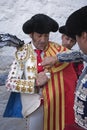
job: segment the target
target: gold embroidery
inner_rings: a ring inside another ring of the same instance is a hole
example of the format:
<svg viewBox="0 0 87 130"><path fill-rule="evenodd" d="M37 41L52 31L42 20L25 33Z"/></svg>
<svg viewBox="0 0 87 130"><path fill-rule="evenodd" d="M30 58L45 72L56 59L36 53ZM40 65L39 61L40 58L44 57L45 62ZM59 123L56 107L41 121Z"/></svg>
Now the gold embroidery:
<svg viewBox="0 0 87 130"><path fill-rule="evenodd" d="M35 79L35 76L31 77L33 76L28 76L28 79Z"/></svg>
<svg viewBox="0 0 87 130"><path fill-rule="evenodd" d="M21 80L19 80L16 82L18 86L19 85L21 84Z"/></svg>
<svg viewBox="0 0 87 130"><path fill-rule="evenodd" d="M36 60L34 56L31 57L31 62L34 62Z"/></svg>
<svg viewBox="0 0 87 130"><path fill-rule="evenodd" d="M29 55L28 44L25 44L23 47L16 51L15 56L17 60L17 61L22 62L26 61L29 57ZM22 58L21 57L24 52L27 54L24 54ZM26 48L26 52L25 50Z"/></svg>
<svg viewBox="0 0 87 130"><path fill-rule="evenodd" d="M16 58L19 63L20 66L23 71L24 67L24 63L28 60L30 61L29 66L27 66L27 72L25 73L29 73L29 75L28 78L27 76L28 80L27 82L25 78L25 80L23 79L17 81L16 84L17 85L16 90L20 92L33 93L34 91L34 80L36 76L37 72L36 66L37 66L36 58L34 52L33 47L32 49L32 45L28 44L26 45L25 45L20 49L16 52ZM32 74L31 76L30 74L31 72ZM32 81L29 81L30 80Z"/></svg>
<svg viewBox="0 0 87 130"><path fill-rule="evenodd" d="M30 71L31 69L31 67L29 65L27 68L27 71Z"/></svg>
<svg viewBox="0 0 87 130"><path fill-rule="evenodd" d="M26 92L26 87L24 85L22 88L21 86L21 91L24 92Z"/></svg>
<svg viewBox="0 0 87 130"><path fill-rule="evenodd" d="M33 90L32 86L31 88L30 86L27 90L30 92L34 91Z"/></svg>
<svg viewBox="0 0 87 130"><path fill-rule="evenodd" d="M31 82L28 82L28 86L32 87L33 86L33 82L29 81Z"/></svg>
<svg viewBox="0 0 87 130"><path fill-rule="evenodd" d="M20 87L18 86L16 86L16 90L19 91L20 91Z"/></svg>
<svg viewBox="0 0 87 130"><path fill-rule="evenodd" d="M35 66L30 67L29 65L27 68L28 71L32 71L32 72L36 71L36 70Z"/></svg>
<svg viewBox="0 0 87 130"><path fill-rule="evenodd" d="M26 81L22 81L21 83L24 87L26 85Z"/></svg>

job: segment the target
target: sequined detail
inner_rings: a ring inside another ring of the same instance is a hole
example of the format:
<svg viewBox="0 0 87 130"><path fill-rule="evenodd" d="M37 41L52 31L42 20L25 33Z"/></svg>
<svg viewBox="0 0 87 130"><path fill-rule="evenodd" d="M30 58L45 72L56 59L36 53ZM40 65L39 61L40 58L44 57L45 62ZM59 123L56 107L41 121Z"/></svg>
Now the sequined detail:
<svg viewBox="0 0 87 130"><path fill-rule="evenodd" d="M7 88L9 92L10 91L17 92L28 93L32 94L35 93L35 89L34 86L35 86L34 82L35 84L34 80L29 81L25 80L27 81L23 80L15 80L15 82L13 78L11 82L10 81L11 88L10 86ZM8 83L9 85L9 82Z"/></svg>
<svg viewBox="0 0 87 130"><path fill-rule="evenodd" d="M76 92L75 95L74 109L75 113L75 122L79 125L85 129L87 129L87 67L86 67L79 79L77 86Z"/></svg>
<svg viewBox="0 0 87 130"><path fill-rule="evenodd" d="M8 91L19 92L23 93L27 93L32 94L36 92L35 84L35 80L37 73L37 63L33 48L32 48L31 44L26 44L16 52L16 59L13 63L11 67L11 70L8 76L8 79L6 83L6 87Z"/></svg>

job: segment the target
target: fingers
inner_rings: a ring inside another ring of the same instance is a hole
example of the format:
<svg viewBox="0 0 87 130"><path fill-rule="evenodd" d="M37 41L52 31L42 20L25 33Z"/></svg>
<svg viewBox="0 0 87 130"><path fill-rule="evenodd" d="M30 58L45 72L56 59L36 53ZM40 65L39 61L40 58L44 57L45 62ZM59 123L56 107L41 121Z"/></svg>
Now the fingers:
<svg viewBox="0 0 87 130"><path fill-rule="evenodd" d="M48 70L45 70L45 73L44 71L39 73L36 78L36 86L42 86L47 83L50 77L50 72L49 74Z"/></svg>

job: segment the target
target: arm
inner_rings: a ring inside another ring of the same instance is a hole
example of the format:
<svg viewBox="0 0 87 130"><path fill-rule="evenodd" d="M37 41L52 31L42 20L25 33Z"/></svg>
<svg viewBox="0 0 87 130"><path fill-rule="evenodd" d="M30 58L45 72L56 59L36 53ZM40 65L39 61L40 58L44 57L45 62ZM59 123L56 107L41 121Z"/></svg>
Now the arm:
<svg viewBox="0 0 87 130"><path fill-rule="evenodd" d="M77 51L69 51L65 52L59 53L58 52L57 57L60 62L74 62L83 61L83 54L81 52Z"/></svg>
<svg viewBox="0 0 87 130"><path fill-rule="evenodd" d="M49 78L50 77L48 72L46 71L41 72L38 74L37 75L35 79L30 79L26 80L25 78L23 79L24 74L23 76L24 70L24 66L23 64L18 62L18 61L15 60L12 65L11 67L11 71L9 73L8 78L6 82L6 87L8 91L18 92L27 93L31 94L35 92L35 86L39 87L44 85L44 84L48 82Z"/></svg>
<svg viewBox="0 0 87 130"><path fill-rule="evenodd" d="M34 89L35 81L34 79L30 80L32 81L23 79L23 77L24 67L22 63L20 63L16 60L15 60L12 65L11 68L10 72L9 73L8 78L6 82L6 87L8 91L18 92L29 93L31 94L34 93Z"/></svg>
<svg viewBox="0 0 87 130"><path fill-rule="evenodd" d="M84 57L82 53L78 51L66 51L68 52L63 52L59 53L55 56L51 56L44 58L41 64L42 66L46 67L50 67L54 65L55 63L59 61L60 62L74 62L83 61L84 59ZM86 59L87 59L87 58L86 57Z"/></svg>

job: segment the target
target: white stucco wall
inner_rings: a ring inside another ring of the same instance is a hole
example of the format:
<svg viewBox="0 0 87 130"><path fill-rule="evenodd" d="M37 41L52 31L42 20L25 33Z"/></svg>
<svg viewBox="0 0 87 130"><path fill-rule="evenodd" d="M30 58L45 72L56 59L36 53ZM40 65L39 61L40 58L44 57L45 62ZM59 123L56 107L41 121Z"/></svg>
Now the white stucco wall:
<svg viewBox="0 0 87 130"><path fill-rule="evenodd" d="M0 33L8 33L6 32L17 35L20 38L25 40L25 42L29 41L29 37L22 32L22 26L25 21L29 19L30 19L31 16L38 13L43 13L48 15L55 19L59 24L60 26L64 24L67 18L70 14L71 13L77 9L78 9L83 6L87 5L87 0L4 0L0 1ZM57 33L59 32L55 33L57 34L52 34L51 36L52 38L50 39L57 41L55 42L60 42L60 38L59 40L60 34Z"/></svg>

